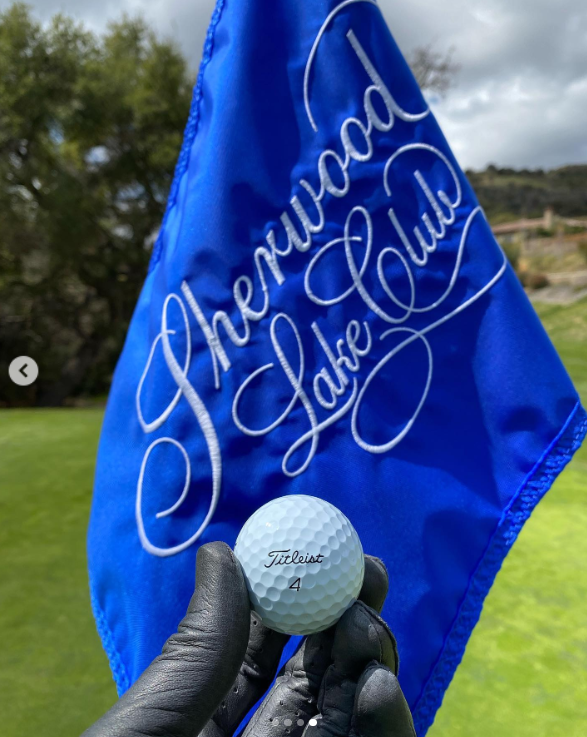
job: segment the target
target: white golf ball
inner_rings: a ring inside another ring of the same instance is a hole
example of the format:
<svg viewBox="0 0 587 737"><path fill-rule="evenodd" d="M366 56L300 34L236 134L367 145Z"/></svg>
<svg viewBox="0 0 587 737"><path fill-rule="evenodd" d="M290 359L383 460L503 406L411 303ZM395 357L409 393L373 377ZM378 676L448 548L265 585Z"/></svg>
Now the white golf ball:
<svg viewBox="0 0 587 737"><path fill-rule="evenodd" d="M307 635L323 630L334 624L358 597L364 578L364 555L359 537L350 522L336 507L321 499L304 495L292 495L276 499L266 504L254 513L244 525L237 539L234 552L242 567L246 580L253 609L267 626L279 632L292 635Z"/></svg>

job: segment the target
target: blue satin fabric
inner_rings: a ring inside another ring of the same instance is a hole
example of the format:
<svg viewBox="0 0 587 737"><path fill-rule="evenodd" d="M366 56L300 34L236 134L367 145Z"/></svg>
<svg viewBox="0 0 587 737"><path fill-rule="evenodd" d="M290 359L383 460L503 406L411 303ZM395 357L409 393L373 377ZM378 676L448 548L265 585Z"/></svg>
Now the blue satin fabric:
<svg viewBox="0 0 587 737"><path fill-rule="evenodd" d="M368 553L383 558L390 572L391 589L384 613L397 637L402 660L401 683L415 715L420 735L426 731L459 658L491 581L517 530L549 484L543 465L553 456L561 468L581 438L584 417L571 382L497 243L471 191L374 2L220 0L215 10L169 208L114 379L101 439L88 544L93 607L120 691L125 691L157 654L182 617L193 589L195 557L199 544L221 539L233 545L242 523L263 503L282 494L317 494L338 506L353 521ZM520 524L502 545L513 507L524 506ZM305 233L298 215L302 206L315 232ZM458 618L467 607L474 612L464 625ZM527 497L529 483L540 490Z"/></svg>

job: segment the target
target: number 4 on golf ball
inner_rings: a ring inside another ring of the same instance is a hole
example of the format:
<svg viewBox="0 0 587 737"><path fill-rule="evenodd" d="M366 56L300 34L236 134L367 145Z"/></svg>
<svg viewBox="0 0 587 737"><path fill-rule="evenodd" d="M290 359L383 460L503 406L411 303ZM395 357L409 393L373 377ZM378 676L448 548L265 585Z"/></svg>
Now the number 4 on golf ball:
<svg viewBox="0 0 587 737"><path fill-rule="evenodd" d="M307 495L292 495L276 499L266 504L254 513L244 525L236 541L235 554L243 569L253 609L260 617L265 625L279 632L294 635L306 635L321 631L333 625L354 602L359 594L364 578L364 555L359 537L348 519L335 507L326 501Z"/></svg>

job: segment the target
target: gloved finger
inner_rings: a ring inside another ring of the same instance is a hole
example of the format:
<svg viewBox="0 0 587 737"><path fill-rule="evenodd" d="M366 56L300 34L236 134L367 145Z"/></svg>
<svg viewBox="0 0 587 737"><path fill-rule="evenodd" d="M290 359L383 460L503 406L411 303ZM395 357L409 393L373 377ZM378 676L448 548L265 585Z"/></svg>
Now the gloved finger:
<svg viewBox="0 0 587 737"><path fill-rule="evenodd" d="M385 565L381 559L373 556L365 555L365 570L364 579L361 591L358 598L369 607L380 613L382 609L389 589L389 582L388 573Z"/></svg>
<svg viewBox="0 0 587 737"><path fill-rule="evenodd" d="M341 625L357 607L372 610L362 602L357 602L343 617L337 625L323 632L307 637L279 674L273 687L245 729L242 737L275 737L284 733L291 737L301 735L306 724L318 711L317 703L324 674L332 663L332 648ZM360 595L361 599L381 608L388 590L388 576L384 565L379 559L366 556L366 562L364 583ZM370 650L363 662L368 663L373 657ZM353 614L349 622L356 620ZM373 616L379 618L373 610ZM350 625L344 624L345 630Z"/></svg>
<svg viewBox="0 0 587 737"><path fill-rule="evenodd" d="M273 680L282 655L282 651L290 636L278 633L264 626L256 613L252 612L249 640L246 653L238 674L228 693L202 732L200 737L231 737L249 710L263 695Z"/></svg>
<svg viewBox="0 0 587 737"><path fill-rule="evenodd" d="M318 702L319 719L312 732L312 737L348 736L351 732L357 690L364 671L374 663L384 665L397 675L399 664L396 642L388 626L375 611L358 601L341 619L337 626L332 649L332 662L323 677Z"/></svg>
<svg viewBox="0 0 587 737"><path fill-rule="evenodd" d="M332 651L332 664L331 668L345 678L357 679L369 663L374 660L389 667L396 676L399 670L399 658L396 641L386 622L372 609L362 602L358 601L354 606L343 615L336 628Z"/></svg>
<svg viewBox="0 0 587 737"><path fill-rule="evenodd" d="M355 697L354 714L352 725L352 732L360 737L416 737L413 721L411 713L396 676L386 667L373 662L363 673L358 683Z"/></svg>
<svg viewBox="0 0 587 737"><path fill-rule="evenodd" d="M242 571L231 550L226 544L217 542L202 546L197 554L196 587L187 612L176 633L169 638L162 651L134 685L107 714L85 733L85 737L138 737L144 735L169 734L178 737L192 737L201 731L224 697L236 677L246 652L249 635L250 607L248 594Z"/></svg>
<svg viewBox="0 0 587 737"><path fill-rule="evenodd" d="M334 638L334 628L330 628L325 631L306 637L299 648L281 670L273 686L245 729L242 737L281 737L286 734L290 737L301 733L304 725L317 711L317 701L323 676L331 662L331 651Z"/></svg>
<svg viewBox="0 0 587 737"><path fill-rule="evenodd" d="M363 673L357 685L355 695L354 712L351 719L345 718L339 726L340 732L333 731L331 718L324 720L322 715L318 715L309 721L304 731L303 737L320 737L324 734L328 737L348 737L416 737L412 716L396 676L387 668L377 663L372 663Z"/></svg>

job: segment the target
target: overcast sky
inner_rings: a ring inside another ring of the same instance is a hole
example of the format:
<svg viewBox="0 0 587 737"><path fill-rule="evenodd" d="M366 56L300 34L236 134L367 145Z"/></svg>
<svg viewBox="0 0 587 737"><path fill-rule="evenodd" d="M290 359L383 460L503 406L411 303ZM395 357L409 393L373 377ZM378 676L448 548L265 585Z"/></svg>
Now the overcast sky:
<svg viewBox="0 0 587 737"><path fill-rule="evenodd" d="M433 108L462 166L480 168L491 162L501 166L550 167L575 163L587 163L587 0L391 0L379 0L379 4L402 50L408 54L414 47L432 44L439 52L453 47L460 69L455 86L444 99L433 104ZM44 20L61 9L99 29L123 12L140 13L162 33L177 39L196 69L214 0L27 0ZM10 1L0 0L0 8L9 7Z"/></svg>

